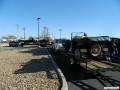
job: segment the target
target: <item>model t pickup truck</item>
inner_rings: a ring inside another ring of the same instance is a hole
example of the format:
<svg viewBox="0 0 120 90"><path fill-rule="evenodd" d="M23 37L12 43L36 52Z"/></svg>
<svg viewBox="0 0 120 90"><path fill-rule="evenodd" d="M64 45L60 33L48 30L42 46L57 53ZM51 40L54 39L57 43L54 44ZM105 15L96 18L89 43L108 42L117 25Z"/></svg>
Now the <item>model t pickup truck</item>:
<svg viewBox="0 0 120 90"><path fill-rule="evenodd" d="M83 32L73 32L75 33L71 33L71 41L66 41L64 45L63 45L65 48L65 53L64 51L65 56L66 57L64 58L69 57L69 59L70 60L66 61L72 64L77 64L83 60L86 59L94 59L98 61L104 60L111 61L112 58L111 55L113 52L113 51L117 52L117 49L115 41L108 36L104 36L92 37L87 37L87 34Z"/></svg>
<svg viewBox="0 0 120 90"><path fill-rule="evenodd" d="M69 67L69 68L74 65L81 66L81 68L85 68L82 71L84 70L85 72L87 71L91 73L95 76L95 78L105 87L112 85L110 86L119 86L120 84L114 82L110 79L102 74L101 72L110 71L116 71L120 70L120 60L119 63L114 62L114 59L116 62L119 52L118 52L120 49L119 47L120 43L120 39L118 38L112 38L108 36L89 37L87 37L87 34L83 32L78 33L78 32L76 33L71 33L71 41L66 41L65 44L63 44L65 50L63 55L65 63L64 61L65 66ZM81 34L83 35L80 35Z"/></svg>

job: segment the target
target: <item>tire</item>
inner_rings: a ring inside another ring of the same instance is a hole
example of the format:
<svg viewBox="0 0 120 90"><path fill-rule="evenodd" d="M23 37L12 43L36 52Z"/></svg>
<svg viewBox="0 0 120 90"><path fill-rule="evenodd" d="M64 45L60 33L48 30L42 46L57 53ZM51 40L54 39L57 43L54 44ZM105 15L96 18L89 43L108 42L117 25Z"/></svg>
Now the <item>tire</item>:
<svg viewBox="0 0 120 90"><path fill-rule="evenodd" d="M90 52L93 57L97 57L101 54L102 50L101 46L97 44L96 44L92 46L90 51L92 52Z"/></svg>
<svg viewBox="0 0 120 90"><path fill-rule="evenodd" d="M60 53L56 50L54 50L54 54L57 55Z"/></svg>
<svg viewBox="0 0 120 90"><path fill-rule="evenodd" d="M76 48L74 52L75 56L76 59L80 59L80 52L79 48Z"/></svg>
<svg viewBox="0 0 120 90"><path fill-rule="evenodd" d="M64 55L64 59L63 64L67 69L73 68L71 67L74 65L70 64L70 58Z"/></svg>
<svg viewBox="0 0 120 90"><path fill-rule="evenodd" d="M24 45L22 42L20 46L23 47Z"/></svg>
<svg viewBox="0 0 120 90"><path fill-rule="evenodd" d="M16 47L18 47L17 43L15 46Z"/></svg>

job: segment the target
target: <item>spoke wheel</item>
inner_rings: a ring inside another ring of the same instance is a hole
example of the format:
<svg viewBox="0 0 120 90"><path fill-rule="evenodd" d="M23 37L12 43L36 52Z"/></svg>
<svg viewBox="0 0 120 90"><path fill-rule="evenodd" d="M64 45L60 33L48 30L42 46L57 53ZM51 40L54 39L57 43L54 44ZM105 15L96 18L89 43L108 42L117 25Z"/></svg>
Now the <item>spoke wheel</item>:
<svg viewBox="0 0 120 90"><path fill-rule="evenodd" d="M95 56L99 56L101 52L101 46L97 44L98 45L93 45L91 49L91 55L97 57Z"/></svg>

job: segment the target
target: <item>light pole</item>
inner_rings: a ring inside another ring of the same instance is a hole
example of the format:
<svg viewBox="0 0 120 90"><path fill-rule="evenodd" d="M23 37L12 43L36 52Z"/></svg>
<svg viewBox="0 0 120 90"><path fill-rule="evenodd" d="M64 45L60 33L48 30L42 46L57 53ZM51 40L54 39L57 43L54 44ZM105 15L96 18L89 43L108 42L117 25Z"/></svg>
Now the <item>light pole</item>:
<svg viewBox="0 0 120 90"><path fill-rule="evenodd" d="M40 43L39 38L40 40L39 35L39 19L40 19L42 18L37 18L38 22L38 46L40 46Z"/></svg>
<svg viewBox="0 0 120 90"><path fill-rule="evenodd" d="M25 27L23 28L24 32L24 41L25 39L25 30L26 28Z"/></svg>
<svg viewBox="0 0 120 90"><path fill-rule="evenodd" d="M18 31L19 25L16 25L17 29L17 35L16 38L17 36L16 40L18 41Z"/></svg>
<svg viewBox="0 0 120 90"><path fill-rule="evenodd" d="M61 33L62 29L59 29L60 33L60 40L61 38Z"/></svg>

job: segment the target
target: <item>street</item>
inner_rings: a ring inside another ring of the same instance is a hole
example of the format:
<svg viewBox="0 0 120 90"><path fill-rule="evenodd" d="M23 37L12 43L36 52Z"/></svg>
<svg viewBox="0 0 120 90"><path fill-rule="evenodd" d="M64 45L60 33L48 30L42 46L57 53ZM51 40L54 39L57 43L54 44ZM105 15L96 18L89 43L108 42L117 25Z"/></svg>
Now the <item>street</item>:
<svg viewBox="0 0 120 90"><path fill-rule="evenodd" d="M47 48L49 52L52 56L56 63L62 71L67 81L68 85L68 89L71 90L104 90L104 86L91 74L86 75L84 72L84 68L83 70L80 66L73 67L71 68L67 68L63 63L63 57L62 55L58 55L54 54L51 48L49 48L51 47ZM112 79L112 81L117 83L118 86L120 86L120 71L108 71L106 72L102 72L103 76L104 74L105 76L110 78L111 81Z"/></svg>

